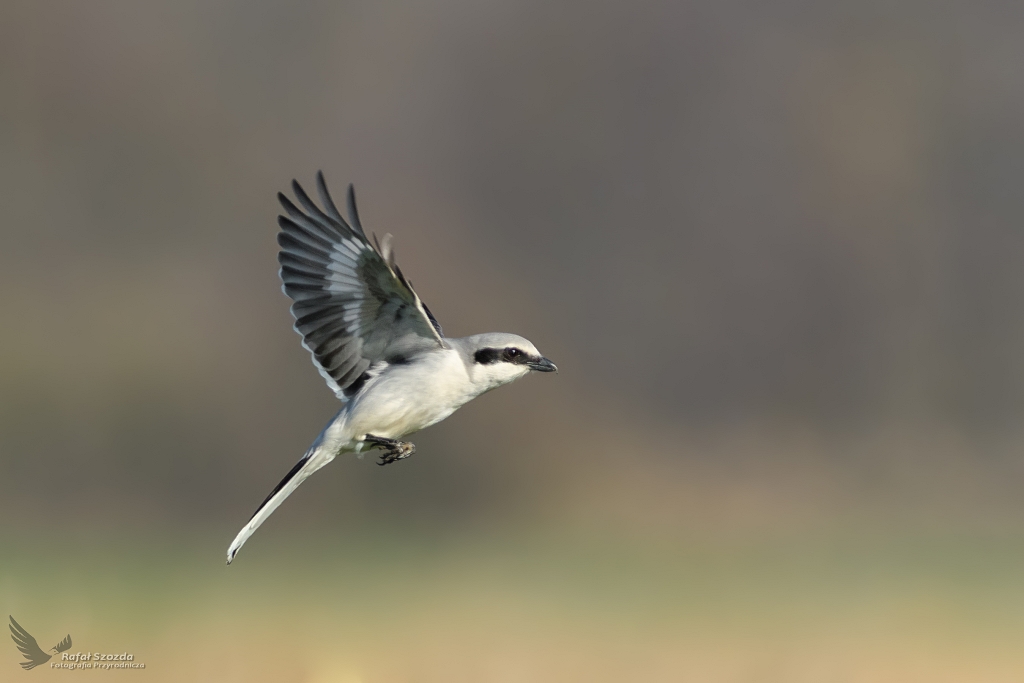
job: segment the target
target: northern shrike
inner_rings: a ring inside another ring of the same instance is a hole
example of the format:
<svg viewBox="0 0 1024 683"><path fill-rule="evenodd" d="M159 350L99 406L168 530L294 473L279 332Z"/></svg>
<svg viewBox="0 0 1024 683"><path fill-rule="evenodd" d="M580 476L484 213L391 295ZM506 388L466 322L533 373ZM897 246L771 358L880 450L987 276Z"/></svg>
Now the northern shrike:
<svg viewBox="0 0 1024 683"><path fill-rule="evenodd" d="M228 565L248 538L304 480L342 453L382 449L381 466L406 458L415 453L415 445L400 438L443 420L474 397L536 371L549 373L557 369L529 340L510 333L485 333L462 338L444 338L441 327L395 263L390 234L370 242L361 226L351 184L347 196L348 222L340 214L328 192L322 173L317 173L317 188L323 208L318 207L295 180L291 187L304 212L282 194L277 195L287 215L279 217L280 272L284 293L294 301L290 309L303 345L312 355L315 366L344 405L300 460L277 485L234 539L227 552Z"/></svg>

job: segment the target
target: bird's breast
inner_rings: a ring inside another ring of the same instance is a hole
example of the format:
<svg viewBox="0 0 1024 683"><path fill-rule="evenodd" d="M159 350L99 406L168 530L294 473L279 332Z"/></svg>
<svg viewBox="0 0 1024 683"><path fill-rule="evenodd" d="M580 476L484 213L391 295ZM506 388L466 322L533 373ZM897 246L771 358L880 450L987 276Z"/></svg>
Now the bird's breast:
<svg viewBox="0 0 1024 683"><path fill-rule="evenodd" d="M349 422L353 435L371 434L387 438L399 438L441 421L475 396L462 360L454 350L435 353L406 364L390 366L351 404Z"/></svg>

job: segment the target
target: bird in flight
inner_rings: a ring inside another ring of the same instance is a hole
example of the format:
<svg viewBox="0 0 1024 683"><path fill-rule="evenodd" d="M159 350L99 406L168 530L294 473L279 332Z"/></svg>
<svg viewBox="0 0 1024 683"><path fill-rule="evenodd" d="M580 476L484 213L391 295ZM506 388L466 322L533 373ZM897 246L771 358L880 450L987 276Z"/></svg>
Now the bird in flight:
<svg viewBox="0 0 1024 683"><path fill-rule="evenodd" d="M279 216L280 275L303 346L312 354L313 362L343 406L300 459L262 503L226 551L229 565L241 547L266 518L307 478L342 453L380 449L380 466L411 457L416 445L400 439L444 419L473 398L536 371L549 372L558 370L528 339L509 333L488 333L459 338L445 338L440 325L395 262L390 233L380 240L367 238L357 213L353 186L347 189L347 221L338 211L328 191L322 172L317 173L317 190L323 208L317 206L295 180L291 186L301 209L283 194L277 195L286 215Z"/></svg>
<svg viewBox="0 0 1024 683"><path fill-rule="evenodd" d="M13 616L9 615L10 622L9 626L14 642L27 661L19 663L24 670L29 670L50 660L52 656L41 649L38 645L36 639L14 620ZM67 635L64 639L51 649L56 654L68 650L72 645L71 635Z"/></svg>

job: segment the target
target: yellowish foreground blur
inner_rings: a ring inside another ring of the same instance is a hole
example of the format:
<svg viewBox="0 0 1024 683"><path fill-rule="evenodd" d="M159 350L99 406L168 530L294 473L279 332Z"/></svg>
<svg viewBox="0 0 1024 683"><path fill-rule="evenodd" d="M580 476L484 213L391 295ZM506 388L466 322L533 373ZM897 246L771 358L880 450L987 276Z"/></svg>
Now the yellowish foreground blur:
<svg viewBox="0 0 1024 683"><path fill-rule="evenodd" d="M1018 681L1024 668L1024 539L1012 537L871 537L849 532L794 538L707 540L690 538L614 541L574 532L510 533L496 538L419 536L382 529L376 534L342 538L257 538L232 567L223 566L221 540L117 538L86 534L45 540L5 539L0 593L21 624L44 644L72 634L72 652L131 652L146 670L118 671L17 670L14 645L0 649L2 680L291 681L391 682L420 681L605 681L800 682Z"/></svg>

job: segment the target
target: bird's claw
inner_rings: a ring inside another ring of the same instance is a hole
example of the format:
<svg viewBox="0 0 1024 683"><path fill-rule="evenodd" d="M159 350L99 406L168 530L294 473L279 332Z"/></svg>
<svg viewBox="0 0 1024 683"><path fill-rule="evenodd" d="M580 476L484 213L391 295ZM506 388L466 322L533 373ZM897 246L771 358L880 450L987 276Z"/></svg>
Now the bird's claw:
<svg viewBox="0 0 1024 683"><path fill-rule="evenodd" d="M414 454L416 450L415 444L377 436L368 433L364 438L365 441L382 450L381 460L377 464L381 466L407 458Z"/></svg>
<svg viewBox="0 0 1024 683"><path fill-rule="evenodd" d="M383 466L409 457L415 453L416 449L415 443L407 442L396 442L393 444L388 444L384 452L380 457L379 466Z"/></svg>

